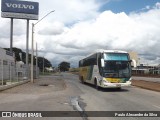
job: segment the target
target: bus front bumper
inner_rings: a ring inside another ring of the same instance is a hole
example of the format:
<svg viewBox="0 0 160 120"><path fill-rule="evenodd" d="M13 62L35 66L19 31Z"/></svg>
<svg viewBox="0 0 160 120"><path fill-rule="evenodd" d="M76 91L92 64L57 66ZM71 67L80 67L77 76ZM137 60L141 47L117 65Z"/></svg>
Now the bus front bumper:
<svg viewBox="0 0 160 120"><path fill-rule="evenodd" d="M125 82L127 83L106 83L106 82L101 85L102 88L116 88L127 87L131 86L131 82L129 81Z"/></svg>

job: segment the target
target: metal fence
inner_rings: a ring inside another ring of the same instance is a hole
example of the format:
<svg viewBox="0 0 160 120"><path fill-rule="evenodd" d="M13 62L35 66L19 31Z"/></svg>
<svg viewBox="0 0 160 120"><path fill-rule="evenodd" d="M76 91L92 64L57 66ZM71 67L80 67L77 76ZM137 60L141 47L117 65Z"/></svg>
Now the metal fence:
<svg viewBox="0 0 160 120"><path fill-rule="evenodd" d="M25 64L15 64L15 62L6 60L0 60L0 86L9 85L17 83L22 81L29 80L30 78L30 66L26 66ZM38 78L39 73L39 69L37 67L37 71L36 73L36 69L34 66L34 78Z"/></svg>

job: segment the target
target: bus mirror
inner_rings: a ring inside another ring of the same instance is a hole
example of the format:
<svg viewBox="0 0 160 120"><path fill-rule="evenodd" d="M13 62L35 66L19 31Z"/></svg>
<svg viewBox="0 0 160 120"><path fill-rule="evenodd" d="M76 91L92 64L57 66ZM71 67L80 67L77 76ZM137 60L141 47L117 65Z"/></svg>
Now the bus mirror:
<svg viewBox="0 0 160 120"><path fill-rule="evenodd" d="M104 67L105 67L104 59L101 59L101 66Z"/></svg>
<svg viewBox="0 0 160 120"><path fill-rule="evenodd" d="M136 67L137 67L136 61L134 59L131 60L133 64L134 69Z"/></svg>

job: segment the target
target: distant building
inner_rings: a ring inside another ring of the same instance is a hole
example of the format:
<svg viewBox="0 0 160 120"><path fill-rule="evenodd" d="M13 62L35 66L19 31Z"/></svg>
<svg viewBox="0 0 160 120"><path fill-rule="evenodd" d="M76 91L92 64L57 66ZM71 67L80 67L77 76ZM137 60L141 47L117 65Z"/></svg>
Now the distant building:
<svg viewBox="0 0 160 120"><path fill-rule="evenodd" d="M128 52L130 56L131 61L133 58L136 62L136 65L139 66L140 65L139 60L138 54L136 52L133 51L129 52ZM133 66L132 63L131 65Z"/></svg>
<svg viewBox="0 0 160 120"><path fill-rule="evenodd" d="M130 56L131 61L133 58L136 62L137 66L136 68L132 68L132 74L145 74L156 75L160 75L160 65L152 65L141 63L140 65L140 58L139 58L137 53L133 51L129 52L128 52Z"/></svg>
<svg viewBox="0 0 160 120"><path fill-rule="evenodd" d="M16 73L18 78L24 79L24 77L27 77L27 73L26 64L23 64L25 63L21 61L17 61L16 64Z"/></svg>
<svg viewBox="0 0 160 120"><path fill-rule="evenodd" d="M53 72L53 68L51 67L45 67L45 70L48 72Z"/></svg>
<svg viewBox="0 0 160 120"><path fill-rule="evenodd" d="M133 68L132 71L133 74L143 74L156 75L160 75L160 66L159 65L155 66L157 65L148 65L150 64L146 65L142 64L139 66L136 67L138 68Z"/></svg>

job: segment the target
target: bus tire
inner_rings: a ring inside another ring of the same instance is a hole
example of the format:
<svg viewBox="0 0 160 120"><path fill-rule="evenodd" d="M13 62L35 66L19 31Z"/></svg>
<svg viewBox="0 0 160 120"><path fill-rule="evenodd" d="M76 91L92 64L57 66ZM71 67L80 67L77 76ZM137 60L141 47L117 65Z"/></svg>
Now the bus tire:
<svg viewBox="0 0 160 120"><path fill-rule="evenodd" d="M121 87L119 87L116 89L120 91L121 89Z"/></svg>
<svg viewBox="0 0 160 120"><path fill-rule="evenodd" d="M99 87L97 83L97 80L95 78L94 83L95 87L98 91L99 89Z"/></svg>

